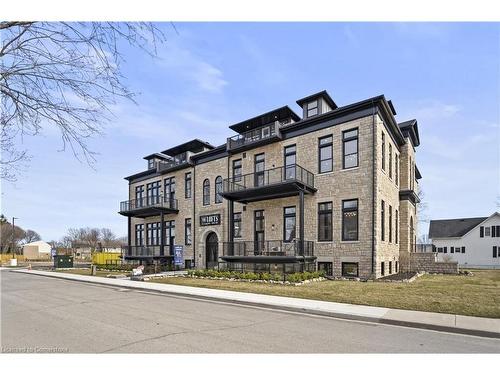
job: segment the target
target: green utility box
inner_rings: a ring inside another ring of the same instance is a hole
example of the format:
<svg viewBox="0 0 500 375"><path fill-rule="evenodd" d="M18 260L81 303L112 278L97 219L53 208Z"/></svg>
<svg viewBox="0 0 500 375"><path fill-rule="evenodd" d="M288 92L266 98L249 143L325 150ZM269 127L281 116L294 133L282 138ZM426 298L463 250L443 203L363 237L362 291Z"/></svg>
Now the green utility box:
<svg viewBox="0 0 500 375"><path fill-rule="evenodd" d="M54 258L54 268L73 268L73 256L69 255L55 255Z"/></svg>

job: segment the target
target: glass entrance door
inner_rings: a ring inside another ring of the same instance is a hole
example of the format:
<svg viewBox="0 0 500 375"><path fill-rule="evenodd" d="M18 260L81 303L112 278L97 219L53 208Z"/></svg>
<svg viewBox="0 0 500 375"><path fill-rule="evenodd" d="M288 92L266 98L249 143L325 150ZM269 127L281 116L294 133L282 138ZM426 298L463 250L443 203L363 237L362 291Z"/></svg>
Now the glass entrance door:
<svg viewBox="0 0 500 375"><path fill-rule="evenodd" d="M254 177L255 175L254 181L255 187L259 187L264 185L265 183L265 177L264 173L265 167L265 155L263 154L258 154L260 155L255 155L254 166Z"/></svg>
<svg viewBox="0 0 500 375"><path fill-rule="evenodd" d="M264 250L265 244L265 223L264 210L255 210L254 213L254 251L255 255L261 254Z"/></svg>
<svg viewBox="0 0 500 375"><path fill-rule="evenodd" d="M295 179L296 175L296 147L297 146L293 145L292 146L288 146L284 148L285 173L285 179L287 180L291 179Z"/></svg>

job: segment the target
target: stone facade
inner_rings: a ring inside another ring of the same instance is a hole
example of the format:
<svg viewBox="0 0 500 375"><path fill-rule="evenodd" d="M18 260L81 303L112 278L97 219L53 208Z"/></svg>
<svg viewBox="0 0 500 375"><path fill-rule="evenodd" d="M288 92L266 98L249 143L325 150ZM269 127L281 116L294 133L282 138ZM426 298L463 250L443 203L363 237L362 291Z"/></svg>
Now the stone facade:
<svg viewBox="0 0 500 375"><path fill-rule="evenodd" d="M418 253L414 252L409 254L410 261L409 270L411 272L423 272L434 273L453 274L457 274L459 270L458 262L454 261L446 262L437 260L437 254L433 253Z"/></svg>
<svg viewBox="0 0 500 375"><path fill-rule="evenodd" d="M284 147L296 145L296 164L313 173L316 193L304 195L304 240L314 241L314 254L319 262L331 262L334 276L342 275L342 262L358 263L359 277L364 279L382 277L382 263L386 274L397 272L400 266L400 257L410 252L409 220L416 220L416 208L410 201L400 201L399 191L411 188L410 169L414 167L415 149L410 140L390 127L387 118L390 114L383 116L379 110L359 112L363 114L340 121L322 124L296 135L291 133L281 139L239 152L222 152L207 160L197 157L193 165L174 172L140 179L130 179L130 199L134 198L136 186L160 180L162 190L165 178L175 177L179 212L165 216L165 220L175 220L175 242L185 244L184 223L186 218L192 219L192 245L185 245L185 259L193 260L197 268L204 268L206 264L206 240L209 233L215 232L220 245L229 239L229 202L215 203L215 180L219 176L225 179L232 176L232 165L235 160L241 160L243 174L254 173L255 155L265 154L265 170L284 166ZM283 240L283 207L296 206L296 236L299 231L299 196L262 200L245 204L234 203L234 213L241 213L242 221L241 238L234 239L240 241L254 241L254 211L265 210L265 240ZM342 200L358 199L358 241L342 241ZM358 167L343 169L343 131L358 129ZM331 202L333 222L332 240L326 242L318 241L318 203ZM319 138L332 135L333 141L333 171L319 174ZM131 219L131 244L135 242L134 225L140 223L159 222L159 216ZM216 225L200 226L200 216L220 214L220 223ZM192 198L185 198L184 180L186 172L192 172ZM210 183L210 204L203 205L203 183L206 178ZM382 133L385 139L385 168L382 168ZM382 238L382 200L385 207L384 223L384 238ZM223 251L219 245L219 254Z"/></svg>

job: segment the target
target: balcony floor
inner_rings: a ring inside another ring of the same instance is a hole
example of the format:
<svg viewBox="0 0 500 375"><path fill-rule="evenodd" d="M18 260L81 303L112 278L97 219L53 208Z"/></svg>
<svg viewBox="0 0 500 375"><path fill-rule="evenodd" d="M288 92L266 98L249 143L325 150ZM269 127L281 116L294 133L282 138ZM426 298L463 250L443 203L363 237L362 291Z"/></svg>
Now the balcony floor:
<svg viewBox="0 0 500 375"><path fill-rule="evenodd" d="M179 210L170 208L162 207L143 207L141 208L137 208L132 210L124 211L120 211L119 214L128 217L143 218L160 215L161 213L168 214L177 214Z"/></svg>
<svg viewBox="0 0 500 375"><path fill-rule="evenodd" d="M246 204L247 203L264 200L288 197L298 195L301 190L310 194L316 192L316 189L306 185L296 180L291 180L273 184L249 188L243 188L240 190L231 191L222 193L223 198L230 200Z"/></svg>
<svg viewBox="0 0 500 375"><path fill-rule="evenodd" d="M221 256L220 259L232 263L248 263L271 264L276 264L299 263L304 263L312 262L316 260L316 256L266 256L268 255L260 256Z"/></svg>

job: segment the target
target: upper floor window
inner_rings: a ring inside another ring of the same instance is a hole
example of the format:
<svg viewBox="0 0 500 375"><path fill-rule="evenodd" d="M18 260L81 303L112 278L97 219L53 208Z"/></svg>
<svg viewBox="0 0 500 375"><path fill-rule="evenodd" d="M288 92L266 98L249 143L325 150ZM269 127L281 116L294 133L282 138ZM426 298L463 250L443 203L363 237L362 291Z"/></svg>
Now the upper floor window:
<svg viewBox="0 0 500 375"><path fill-rule="evenodd" d="M332 221L332 202L318 203L318 241L332 241L333 234Z"/></svg>
<svg viewBox="0 0 500 375"><path fill-rule="evenodd" d="M205 179L203 183L203 205L209 205L210 203L210 183L209 179Z"/></svg>
<svg viewBox="0 0 500 375"><path fill-rule="evenodd" d="M192 229L191 218L186 218L185 221L185 245L191 245L192 243Z"/></svg>
<svg viewBox="0 0 500 375"><path fill-rule="evenodd" d="M140 185L135 187L135 192L136 206L140 207L143 203L144 193L144 185Z"/></svg>
<svg viewBox="0 0 500 375"><path fill-rule="evenodd" d="M223 181L221 176L217 176L215 180L215 203L222 203L223 199L222 194L223 185Z"/></svg>
<svg viewBox="0 0 500 375"><path fill-rule="evenodd" d="M291 242L296 236L296 210L295 206L291 207L285 207L284 210L284 232L283 234L285 243L286 242Z"/></svg>
<svg viewBox="0 0 500 375"><path fill-rule="evenodd" d="M242 234L241 233L242 215L241 212L236 212L238 213L233 213L233 237L236 238L241 238Z"/></svg>
<svg viewBox="0 0 500 375"><path fill-rule="evenodd" d="M333 169L333 136L327 136L319 139L319 173L331 172Z"/></svg>
<svg viewBox="0 0 500 375"><path fill-rule="evenodd" d="M155 160L156 159L149 159L148 162L148 169L154 169L156 165Z"/></svg>
<svg viewBox="0 0 500 375"><path fill-rule="evenodd" d="M147 196L148 204L156 204L160 202L160 186L161 182L159 181L154 181L156 182L149 183L146 185L147 189L146 194L147 192Z"/></svg>
<svg viewBox="0 0 500 375"><path fill-rule="evenodd" d="M485 227L484 235L486 236L490 236L490 227Z"/></svg>
<svg viewBox="0 0 500 375"><path fill-rule="evenodd" d="M392 146L393 145L389 144L389 178L392 178L392 169L393 165L392 160Z"/></svg>
<svg viewBox="0 0 500 375"><path fill-rule="evenodd" d="M191 172L189 172L185 174L185 198L191 198L192 196L192 177Z"/></svg>
<svg viewBox="0 0 500 375"><path fill-rule="evenodd" d="M233 161L233 181L236 182L241 181L242 169L242 160L240 159Z"/></svg>
<svg viewBox="0 0 500 375"><path fill-rule="evenodd" d="M319 112L318 104L318 100L317 100L307 103L306 108L307 114L307 118L317 115Z"/></svg>
<svg viewBox="0 0 500 375"><path fill-rule="evenodd" d="M395 210L395 243L398 244L398 210Z"/></svg>
<svg viewBox="0 0 500 375"><path fill-rule="evenodd" d="M346 200L342 201L342 241L358 241L358 199L353 199L351 200Z"/></svg>
<svg viewBox="0 0 500 375"><path fill-rule="evenodd" d="M393 206L389 205L389 243L393 242L392 241L392 207Z"/></svg>
<svg viewBox="0 0 500 375"><path fill-rule="evenodd" d="M356 167L358 166L358 129L351 129L353 130L343 131L343 168L346 169Z"/></svg>
<svg viewBox="0 0 500 375"><path fill-rule="evenodd" d="M382 153L381 158L382 166L382 170L385 170L385 157L386 159L385 152L385 135L382 131L382 140L381 151Z"/></svg>
<svg viewBox="0 0 500 375"><path fill-rule="evenodd" d="M175 177L164 178L164 198L167 200L174 200L175 198Z"/></svg>
<svg viewBox="0 0 500 375"><path fill-rule="evenodd" d="M385 239L385 202L383 199L381 202L381 240L384 241Z"/></svg>
<svg viewBox="0 0 500 375"><path fill-rule="evenodd" d="M395 152L395 181L396 185L399 185L399 158L397 154Z"/></svg>

